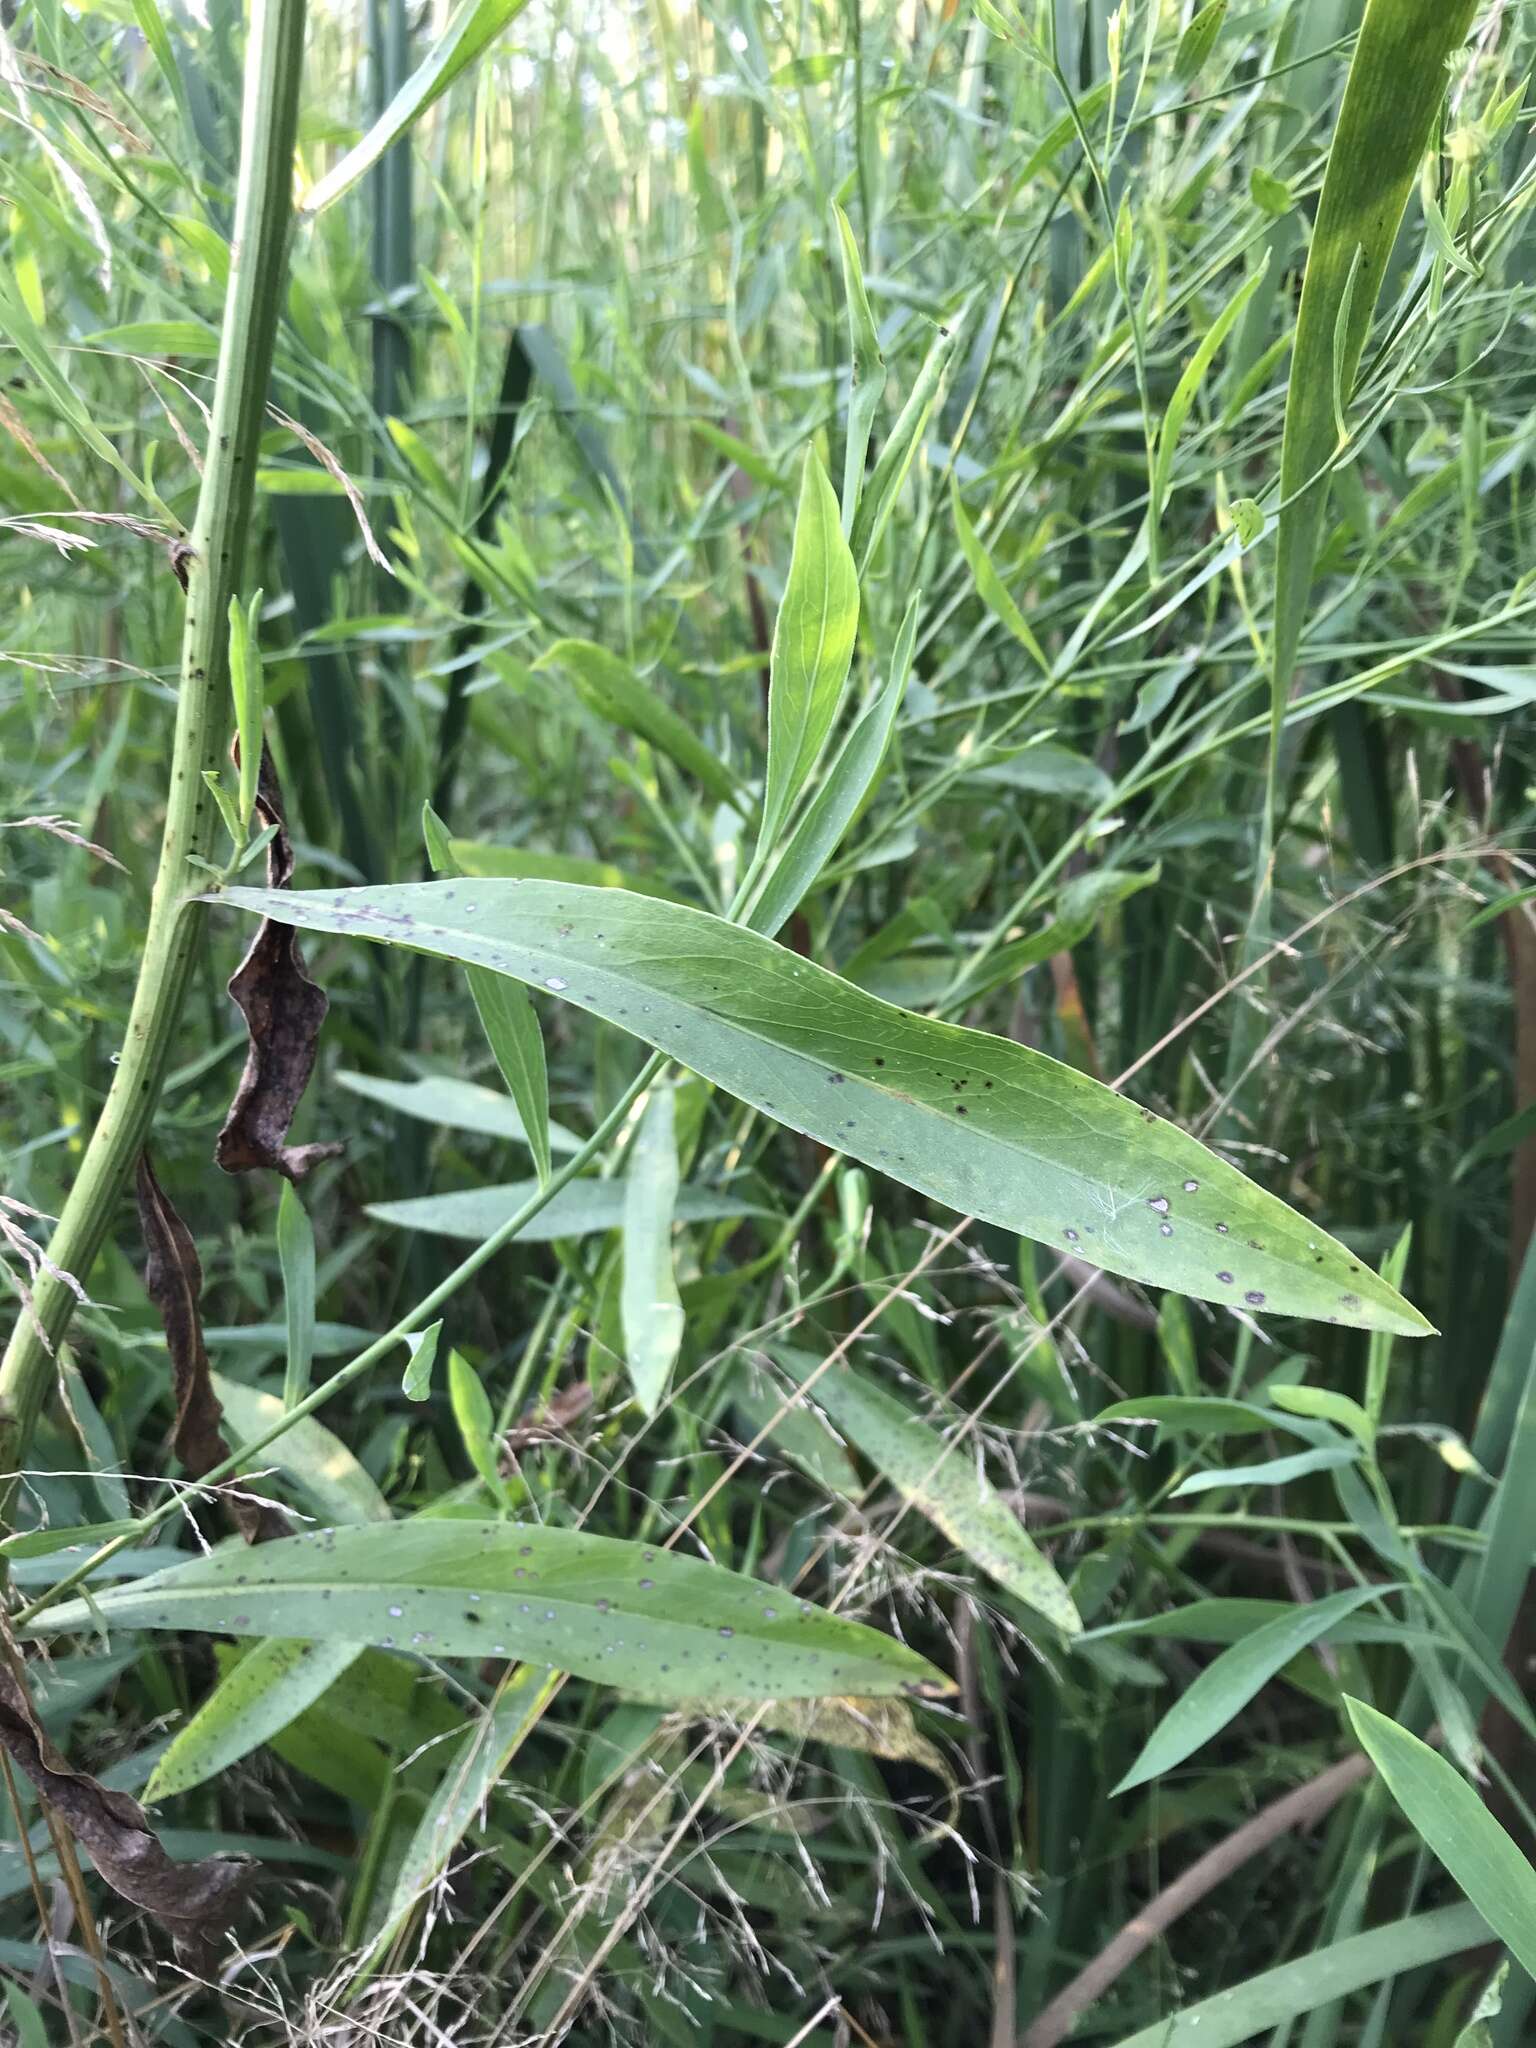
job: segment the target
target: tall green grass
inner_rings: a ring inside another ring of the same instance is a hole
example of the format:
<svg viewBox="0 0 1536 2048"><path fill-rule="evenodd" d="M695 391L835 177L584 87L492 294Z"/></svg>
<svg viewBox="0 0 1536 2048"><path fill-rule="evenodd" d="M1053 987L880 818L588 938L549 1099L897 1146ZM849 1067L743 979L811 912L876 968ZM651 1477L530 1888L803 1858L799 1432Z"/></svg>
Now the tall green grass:
<svg viewBox="0 0 1536 2048"><path fill-rule="evenodd" d="M245 1045L223 987L245 943L233 912L194 909L180 1018L157 1039L156 1169L198 1242L208 1348L248 1487L318 1525L377 1522L376 1563L412 1524L522 1522L704 1560L859 1623L955 1681L951 1696L693 1699L405 1641L297 1659L236 1629L142 1629L144 1572L188 1563L223 1524L170 1457L171 1373L130 1216L104 1208L79 1299L41 1263L130 1040L164 814L186 604L167 546L197 504L227 283L248 32L229 12L21 7L8 28L0 517L0 1211L22 1347L29 1299L71 1310L15 1497L11 1609L31 1629L66 1579L100 1605L25 1667L45 1724L76 1766L142 1795L173 1856L246 1852L262 1865L246 1918L183 1974L156 1924L70 1860L15 1770L0 1865L0 1967L18 2040L302 2038L333 2025L392 2039L1048 2040L1159 2041L1517 2043L1534 1993L1475 1856L1447 1856L1422 1794L1533 1855L1525 1669L1531 1335L1530 622L1531 25L1518 9L1432 10L1446 63L1407 2L1217 5L406 10L315 11L304 52L292 238L241 568L300 887L603 888L664 972L703 912L906 1011L1040 1050L1204 1140L1436 1325L1421 1343L1144 1290L1072 1245L958 1217L807 1116L779 1122L753 1076L658 1075L623 1020L517 983L313 932L307 961L332 1003L296 1137L348 1144L295 1190L210 1163ZM827 562L845 533L858 586L845 697L809 657L794 730L768 688L808 471ZM1376 181L1392 201L1357 260L1347 201ZM1294 1789L1322 1784L1309 1827L1250 1825ZM1368 1735L1387 1767L1324 1779ZM1505 1938L1515 1966L1478 2019Z"/></svg>

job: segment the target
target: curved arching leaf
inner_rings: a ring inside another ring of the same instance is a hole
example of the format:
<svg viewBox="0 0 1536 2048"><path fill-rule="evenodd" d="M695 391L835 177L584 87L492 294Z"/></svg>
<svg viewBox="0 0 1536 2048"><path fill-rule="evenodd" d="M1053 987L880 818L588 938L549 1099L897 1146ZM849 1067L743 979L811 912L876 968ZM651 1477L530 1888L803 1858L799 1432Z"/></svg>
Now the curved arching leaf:
<svg viewBox="0 0 1536 2048"><path fill-rule="evenodd" d="M1421 1336L1431 1326L1388 1284L1340 1245L1182 1131L1081 1073L1011 1041L901 1010L752 932L702 912L621 893L553 883L460 880L312 893L230 889L220 900L301 927L394 944L506 973L618 1024L770 1115L946 1204L1055 1246L1118 1274L1233 1305Z"/></svg>
<svg viewBox="0 0 1536 2048"><path fill-rule="evenodd" d="M339 1640L451 1657L507 1657L669 1700L764 1699L951 1691L951 1681L904 1643L828 1613L784 1590L704 1561L644 1545L571 1531L490 1521L425 1519L389 1525L328 1528L258 1546L228 1546L148 1578L45 1610L31 1625L34 1633L68 1633L106 1626Z"/></svg>

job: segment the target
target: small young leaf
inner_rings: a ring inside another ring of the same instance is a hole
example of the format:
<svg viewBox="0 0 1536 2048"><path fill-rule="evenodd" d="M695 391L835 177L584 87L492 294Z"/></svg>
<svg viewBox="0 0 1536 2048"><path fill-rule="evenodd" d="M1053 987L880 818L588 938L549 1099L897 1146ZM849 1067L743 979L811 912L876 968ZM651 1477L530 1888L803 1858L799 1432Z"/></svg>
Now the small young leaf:
<svg viewBox="0 0 1536 2048"><path fill-rule="evenodd" d="M541 1184L550 1178L552 1141L545 1050L539 1019L527 994L495 973L471 965L465 975L484 1033L517 1111Z"/></svg>
<svg viewBox="0 0 1536 2048"><path fill-rule="evenodd" d="M1386 1583L1352 1588L1291 1611L1239 1641L1203 1669L1158 1724L1132 1766L1112 1791L1120 1794L1172 1770L1220 1732L1290 1660L1365 1603L1399 1589Z"/></svg>
<svg viewBox="0 0 1536 2048"><path fill-rule="evenodd" d="M964 508L957 481L952 475L950 486L951 514L961 552L970 569L980 598L1029 654L1043 673L1050 674L1050 663L1033 632L1006 586Z"/></svg>
<svg viewBox="0 0 1536 2048"><path fill-rule="evenodd" d="M1201 1471L1184 1480L1168 1497L1176 1499L1219 1488L1256 1485L1279 1486L1301 1477L1353 1463L1359 1454L1354 1448L1341 1446L1337 1448L1323 1447L1246 1465Z"/></svg>
<svg viewBox="0 0 1536 2048"><path fill-rule="evenodd" d="M276 1236L285 1297L287 1351L282 1404L289 1409L298 1403L308 1391L311 1375L315 1332L316 1262L313 1230L297 1190L285 1179L280 1192Z"/></svg>
<svg viewBox="0 0 1536 2048"><path fill-rule="evenodd" d="M1374 1430L1369 1417L1361 1406L1350 1398L1332 1391L1302 1385L1292 1386L1275 1384L1268 1388L1268 1396L1275 1406L1295 1415L1329 1422L1356 1438L1364 1450L1371 1452L1374 1442Z"/></svg>
<svg viewBox="0 0 1536 2048"><path fill-rule="evenodd" d="M1037 1548L1017 1515L978 1471L972 1446L954 1446L913 1418L900 1401L841 1365L819 1372L820 1362L804 1353L775 1345L771 1354L796 1383L803 1384L819 1371L808 1397L869 1457L900 1494L955 1543L975 1564L1067 1635L1077 1635L1083 1627L1074 1603L1051 1563Z"/></svg>
<svg viewBox="0 0 1536 2048"><path fill-rule="evenodd" d="M638 1403L647 1417L656 1414L683 1339L684 1317L672 1264L671 1237L679 1184L673 1090L665 1082L653 1089L632 1144L626 1169L623 1232L623 1274L620 1307L627 1366Z"/></svg>
<svg viewBox="0 0 1536 2048"><path fill-rule="evenodd" d="M1218 38L1228 8L1228 0L1206 0L1193 17L1180 38L1174 61L1174 76L1181 85L1190 85L1204 66Z"/></svg>
<svg viewBox="0 0 1536 2048"><path fill-rule="evenodd" d="M1478 1794L1449 1762L1412 1734L1368 1704L1347 1696L1344 1703L1357 1737L1411 1825L1523 1969L1536 1973L1536 1872Z"/></svg>
<svg viewBox="0 0 1536 2048"><path fill-rule="evenodd" d="M308 193L302 215L312 218L347 192L483 52L526 5L526 0L464 0L425 59L408 78L364 136Z"/></svg>
<svg viewBox="0 0 1536 2048"><path fill-rule="evenodd" d="M852 658L859 612L858 582L849 545L842 532L837 500L813 447L806 454L790 565L774 632L770 661L769 738L760 850L765 855L774 849L783 823L815 765L838 710Z"/></svg>
<svg viewBox="0 0 1536 2048"><path fill-rule="evenodd" d="M666 704L622 659L594 642L566 637L553 644L536 665L539 669L555 664L567 674L580 701L602 721L643 738L668 757L719 802L734 806L739 800L737 785L713 752L699 740L692 727Z"/></svg>
<svg viewBox="0 0 1536 2048"><path fill-rule="evenodd" d="M495 1498L501 1498L506 1490L496 1453L494 1413L480 1376L456 1348L450 1350L448 1361L448 1382L451 1407L467 1453L477 1472Z"/></svg>
<svg viewBox="0 0 1536 2048"><path fill-rule="evenodd" d="M228 662L240 755L238 815L243 841L254 813L261 767L265 699L263 669L258 637L258 624L263 595L259 590L243 610L237 597L231 595L228 613L229 640Z"/></svg>
<svg viewBox="0 0 1536 2048"><path fill-rule="evenodd" d="M433 1371L442 1324L440 1319L422 1331L406 1334L403 1339L409 1355L408 1362L402 1381L402 1390L408 1399L421 1403L430 1397Z"/></svg>

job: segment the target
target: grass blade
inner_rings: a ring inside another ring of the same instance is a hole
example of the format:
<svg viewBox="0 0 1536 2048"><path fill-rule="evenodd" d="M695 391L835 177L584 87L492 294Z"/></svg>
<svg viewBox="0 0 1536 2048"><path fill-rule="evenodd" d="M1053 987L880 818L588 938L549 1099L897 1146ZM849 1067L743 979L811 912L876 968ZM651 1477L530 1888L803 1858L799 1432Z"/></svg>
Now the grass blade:
<svg viewBox="0 0 1536 2048"><path fill-rule="evenodd" d="M859 590L851 553L841 530L837 500L814 449L805 458L791 561L774 631L770 660L769 733L766 784L759 847L760 857L773 851L782 824L816 764L839 707L852 658L859 611Z"/></svg>
<svg viewBox="0 0 1536 2048"><path fill-rule="evenodd" d="M313 218L347 192L490 45L526 4L526 0L464 0L430 53L405 82L369 130L309 192L302 208L303 216Z"/></svg>
<svg viewBox="0 0 1536 2048"><path fill-rule="evenodd" d="M789 1376L802 1386L816 1374L810 1397L874 1464L899 1492L987 1574L1070 1637L1081 1632L1082 1623L1069 1592L1009 1506L976 1469L974 1444L952 1445L911 1416L901 1402L842 1365L823 1372L821 1362L801 1352L775 1346L773 1356Z"/></svg>
<svg viewBox="0 0 1536 2048"><path fill-rule="evenodd" d="M1536 1872L1469 1783L1445 1758L1370 1705L1346 1696L1345 1705L1358 1738L1408 1821L1523 1969L1536 1976Z"/></svg>
<svg viewBox="0 0 1536 2048"><path fill-rule="evenodd" d="M647 1417L657 1413L681 1345L685 1320L672 1263L671 1241L679 1184L673 1091L662 1083L653 1091L632 1144L626 1170L623 1221L623 1270L620 1305L626 1360L636 1399Z"/></svg>
<svg viewBox="0 0 1536 2048"><path fill-rule="evenodd" d="M1155 1728L1132 1767L1113 1789L1118 1795L1176 1767L1219 1732L1295 1656L1362 1605L1396 1589L1389 1585L1373 1585L1351 1588L1288 1613L1237 1642L1202 1671Z"/></svg>

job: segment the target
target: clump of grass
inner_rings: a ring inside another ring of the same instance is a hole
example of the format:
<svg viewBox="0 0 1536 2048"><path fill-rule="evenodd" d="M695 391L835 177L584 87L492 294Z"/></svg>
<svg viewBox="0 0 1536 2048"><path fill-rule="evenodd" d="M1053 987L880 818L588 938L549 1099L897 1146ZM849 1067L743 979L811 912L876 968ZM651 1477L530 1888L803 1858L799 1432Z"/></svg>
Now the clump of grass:
<svg viewBox="0 0 1536 2048"><path fill-rule="evenodd" d="M288 1676L241 1747L240 1632L79 1631L25 1671L73 1765L142 1792L168 1739L230 1716L234 1759L158 1808L173 1854L244 1851L263 1865L248 1916L190 1976L173 1976L159 1928L69 1861L20 1776L5 1827L38 1875L0 1891L9 2018L21 2038L251 2038L806 2038L1164 2039L1457 2042L1484 1985L1478 1861L1442 1872L1396 1750L1384 1799L1358 1761L1363 1701L1439 1750L1525 1857L1523 1657L1532 1208L1526 369L1530 25L1516 9L1479 14L1431 81L1401 229L1358 259L1329 202L1380 137L1341 116L1350 66L1414 9L1198 11L1139 3L1117 9L611 11L599 22L529 5L359 182L302 220L272 293L273 375L247 354L244 568L197 536L186 598L163 546L221 486L216 392L247 46L228 23L19 14L1 320L4 819L74 822L0 837L0 1189L30 1432L13 1508L13 1610L30 1619L103 1547L102 1612L218 1528L169 1460L170 1374L132 1231L95 1164L146 1061L129 1005L165 929L147 889L169 810L178 892L215 886L229 849L175 823L224 753L227 599L267 593L247 623L303 890L418 881L424 801L440 887L609 889L619 919L762 916L785 972L821 966L899 1008L1038 1049L1203 1138L1438 1326L1424 1343L1159 1294L939 1204L739 1079L662 1069L565 969L469 999L457 966L314 933L306 954L332 1005L296 1135L348 1145L287 1194L209 1163L241 1067L231 915L189 912L150 1055L157 1168L198 1243L206 1341L247 1486L285 1504L295 1526L526 1523L707 1561L859 1622L953 1678L957 1693L828 1706L644 1698L548 1673L525 1714L500 1658L376 1644L323 1689ZM400 8L379 8L369 98L351 17L312 18L296 154L300 208L433 45ZM793 557L801 490L811 490L823 593L845 532L857 581L845 686L815 635L787 753L784 635L808 602ZM1180 1761L1117 1794L1152 1732L1213 1695L1222 1711ZM1356 1589L1362 1602L1261 1681L1265 1632ZM170 763L190 605L211 716ZM1520 2040L1532 1997L1518 1945L1487 2038ZM83 1960L38 1914L54 1881L73 1884ZM794 801L821 808L781 867Z"/></svg>

